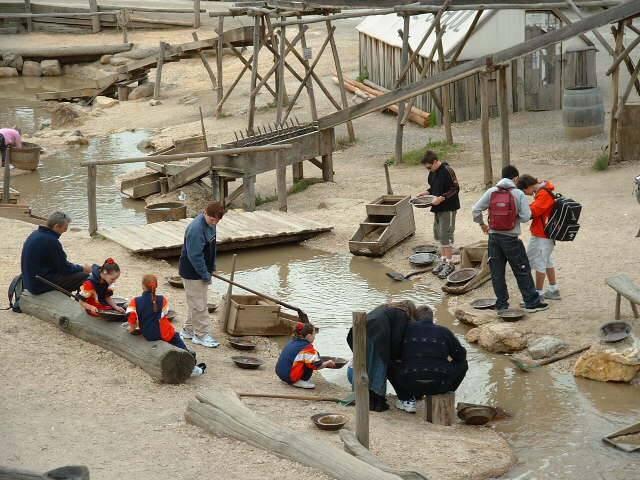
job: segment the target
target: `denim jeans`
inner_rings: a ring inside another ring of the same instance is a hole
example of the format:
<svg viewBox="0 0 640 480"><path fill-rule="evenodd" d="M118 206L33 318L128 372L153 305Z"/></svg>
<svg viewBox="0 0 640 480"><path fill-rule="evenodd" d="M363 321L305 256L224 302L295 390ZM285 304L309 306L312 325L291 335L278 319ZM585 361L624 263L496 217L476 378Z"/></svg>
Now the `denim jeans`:
<svg viewBox="0 0 640 480"><path fill-rule="evenodd" d="M540 297L535 287L532 276L529 262L523 242L517 237L508 235L491 233L489 235L488 248L489 264L494 292L497 298L496 306L497 310L509 308L509 296L505 276L506 263L508 262L515 277L526 308L535 306L540 301Z"/></svg>

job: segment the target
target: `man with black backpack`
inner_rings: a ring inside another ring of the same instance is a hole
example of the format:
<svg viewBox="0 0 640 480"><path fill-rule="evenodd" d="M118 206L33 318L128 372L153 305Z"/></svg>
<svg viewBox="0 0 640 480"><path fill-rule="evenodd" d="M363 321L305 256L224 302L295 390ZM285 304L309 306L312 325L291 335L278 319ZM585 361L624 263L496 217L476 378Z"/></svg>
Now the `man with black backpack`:
<svg viewBox="0 0 640 480"><path fill-rule="evenodd" d="M506 263L508 262L515 277L524 302L525 311L531 313L548 309L548 305L543 302L535 287L531 273L529 262L524 245L519 236L521 232L520 223L527 223L531 217L530 207L524 193L515 187L519 174L517 168L513 166L507 166L502 169L502 178L495 187L488 189L473 207L472 212L474 221L480 225L483 231L489 235L488 248L489 264L494 292L497 298L496 307L498 311L509 308L509 296L505 277ZM484 223L483 214L484 210L488 210L488 225Z"/></svg>

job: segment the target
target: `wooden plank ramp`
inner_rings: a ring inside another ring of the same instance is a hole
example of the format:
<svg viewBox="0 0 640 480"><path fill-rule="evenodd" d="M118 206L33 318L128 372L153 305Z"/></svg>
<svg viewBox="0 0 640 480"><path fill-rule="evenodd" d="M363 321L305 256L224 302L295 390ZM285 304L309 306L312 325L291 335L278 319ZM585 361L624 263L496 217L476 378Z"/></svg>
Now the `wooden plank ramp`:
<svg viewBox="0 0 640 480"><path fill-rule="evenodd" d="M218 251L228 251L247 248L253 248L276 244L300 242L333 229L333 226L319 223L298 215L269 211L246 212L237 210L227 212L217 228L217 241ZM151 256L155 258L167 258L180 256L185 231L192 218L177 221L159 222L145 225L112 227L102 229L97 233L135 253Z"/></svg>

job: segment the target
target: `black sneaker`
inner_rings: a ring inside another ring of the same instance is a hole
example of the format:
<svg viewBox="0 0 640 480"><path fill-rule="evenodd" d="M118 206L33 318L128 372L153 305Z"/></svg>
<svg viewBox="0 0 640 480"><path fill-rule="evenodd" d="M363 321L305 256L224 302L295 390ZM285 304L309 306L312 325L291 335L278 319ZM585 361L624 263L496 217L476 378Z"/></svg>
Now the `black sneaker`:
<svg viewBox="0 0 640 480"><path fill-rule="evenodd" d="M441 279L446 279L449 275L455 271L455 266L451 263L446 262L442 270L438 273L438 277Z"/></svg>
<svg viewBox="0 0 640 480"><path fill-rule="evenodd" d="M443 269L447 264L446 262L442 261L436 265L432 270L432 272L434 275L438 275Z"/></svg>
<svg viewBox="0 0 640 480"><path fill-rule="evenodd" d="M535 305L531 307L526 307L525 306L524 311L528 313L533 313L546 310L550 307L549 306L548 304L543 302L540 302Z"/></svg>

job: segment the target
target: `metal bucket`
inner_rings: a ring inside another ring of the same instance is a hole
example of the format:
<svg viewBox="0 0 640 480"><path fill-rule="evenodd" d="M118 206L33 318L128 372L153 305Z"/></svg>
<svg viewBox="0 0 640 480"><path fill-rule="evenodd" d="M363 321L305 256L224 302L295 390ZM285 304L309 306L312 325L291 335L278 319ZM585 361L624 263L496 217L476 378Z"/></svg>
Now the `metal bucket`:
<svg viewBox="0 0 640 480"><path fill-rule="evenodd" d="M173 221L185 219L187 210L186 205L178 202L168 202L164 203L159 203L146 206L145 211L147 223L152 223L164 221Z"/></svg>
<svg viewBox="0 0 640 480"><path fill-rule="evenodd" d="M565 132L568 138L574 139L585 138L602 133L604 128L604 108L602 95L598 87L594 88L565 89L563 95L563 124Z"/></svg>
<svg viewBox="0 0 640 480"><path fill-rule="evenodd" d="M30 171L34 171L38 168L41 150L39 145L27 142L22 142L22 148L11 148L10 155L10 162L15 168Z"/></svg>

